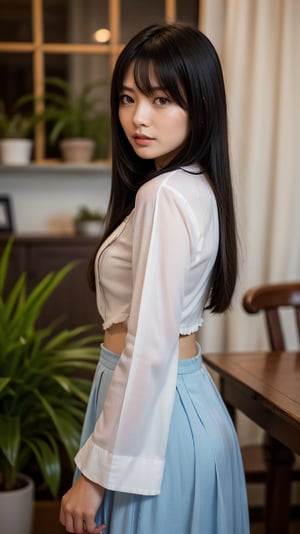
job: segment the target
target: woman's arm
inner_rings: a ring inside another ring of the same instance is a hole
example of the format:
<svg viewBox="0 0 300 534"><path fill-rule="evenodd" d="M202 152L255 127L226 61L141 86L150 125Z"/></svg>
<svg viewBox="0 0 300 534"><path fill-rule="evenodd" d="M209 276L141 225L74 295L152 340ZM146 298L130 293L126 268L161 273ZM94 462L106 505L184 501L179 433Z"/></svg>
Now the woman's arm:
<svg viewBox="0 0 300 534"><path fill-rule="evenodd" d="M190 265L191 247L190 222L188 218L189 209L183 197L169 187L161 179L148 182L138 192L135 209L132 258L133 278L133 295L125 349L115 370L103 411L97 422L93 433L79 452L75 460L80 470L90 479L108 489L148 495L154 495L160 493L169 428L175 393L178 359L178 348L179 330L186 277Z"/></svg>

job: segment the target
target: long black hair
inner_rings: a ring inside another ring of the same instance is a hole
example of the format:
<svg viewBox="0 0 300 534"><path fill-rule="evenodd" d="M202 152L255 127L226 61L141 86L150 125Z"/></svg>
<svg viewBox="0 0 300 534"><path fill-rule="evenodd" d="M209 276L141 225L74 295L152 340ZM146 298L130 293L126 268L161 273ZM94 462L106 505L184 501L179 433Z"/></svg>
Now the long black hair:
<svg viewBox="0 0 300 534"><path fill-rule="evenodd" d="M137 191L141 185L157 174L198 162L205 171L215 194L218 209L220 230L220 240L218 252L212 275L209 300L207 308L216 313L223 312L229 307L236 283L237 271L237 251L235 218L229 158L228 142L226 97L221 65L217 54L210 40L201 32L193 27L178 24L166 25L152 25L138 33L126 46L118 57L113 74L111 88L112 174L111 194L108 208L106 228L102 241L110 234L133 208ZM156 171L153 160L144 160L136 155L125 135L119 120L120 91L126 74L130 65L134 66L135 83L140 90L146 94L151 94L153 90L150 79L150 73L152 68L160 85L178 105L189 112L189 133L182 147L171 162L162 170ZM94 262L92 259L89 271L90 286L94 288Z"/></svg>

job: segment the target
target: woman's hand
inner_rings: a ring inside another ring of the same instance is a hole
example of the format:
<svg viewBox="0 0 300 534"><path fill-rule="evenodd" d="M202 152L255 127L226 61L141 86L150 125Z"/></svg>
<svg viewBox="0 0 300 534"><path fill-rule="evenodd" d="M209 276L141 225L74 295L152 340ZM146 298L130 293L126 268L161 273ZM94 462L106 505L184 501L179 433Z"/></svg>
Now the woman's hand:
<svg viewBox="0 0 300 534"><path fill-rule="evenodd" d="M81 474L76 482L62 498L60 512L60 521L65 528L67 532L79 534L95 534L105 530L105 525L95 526L95 517L98 509L102 502L104 494L104 488L88 479Z"/></svg>

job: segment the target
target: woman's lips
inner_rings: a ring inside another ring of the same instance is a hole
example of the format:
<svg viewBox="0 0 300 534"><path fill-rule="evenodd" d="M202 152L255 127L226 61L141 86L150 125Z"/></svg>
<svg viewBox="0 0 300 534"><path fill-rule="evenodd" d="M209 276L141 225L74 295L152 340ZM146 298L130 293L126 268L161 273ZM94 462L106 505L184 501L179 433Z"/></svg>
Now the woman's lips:
<svg viewBox="0 0 300 534"><path fill-rule="evenodd" d="M141 146L145 146L151 143L152 140L153 142L153 138L151 138L147 136L140 134L135 134L133 137L134 140L136 144Z"/></svg>

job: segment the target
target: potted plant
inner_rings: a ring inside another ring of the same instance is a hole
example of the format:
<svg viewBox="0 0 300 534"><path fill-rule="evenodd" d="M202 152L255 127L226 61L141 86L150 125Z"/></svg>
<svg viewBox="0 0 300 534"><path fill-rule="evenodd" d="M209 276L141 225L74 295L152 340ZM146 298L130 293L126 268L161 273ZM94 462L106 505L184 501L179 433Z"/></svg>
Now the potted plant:
<svg viewBox="0 0 300 534"><path fill-rule="evenodd" d="M46 80L46 91L44 97L44 111L40 114L39 119L44 122L50 124L49 141L52 145L58 143L64 160L71 163L82 163L90 161L95 157L99 159L107 159L109 133L108 122L108 113L99 110L100 99L95 90L100 86L100 81L95 81L84 86L78 95L74 95L73 89L70 83L58 77L48 77Z"/></svg>
<svg viewBox="0 0 300 534"><path fill-rule="evenodd" d="M87 207L83 206L79 210L74 220L75 228L76 233L83 235L91 235L95 236L100 235L103 231L105 218L105 214L101 212L96 210L92 210Z"/></svg>
<svg viewBox="0 0 300 534"><path fill-rule="evenodd" d="M12 164L19 165L30 163L33 142L30 136L33 128L34 120L33 116L26 115L20 111L15 111L10 117L7 113L3 102L0 100L0 128L1 150L1 162L8 165Z"/></svg>
<svg viewBox="0 0 300 534"><path fill-rule="evenodd" d="M74 263L69 264L55 273L49 273L27 296L25 273L23 273L9 292L5 291L5 282L8 270L13 238L7 242L0 260L0 468L0 503L3 496L5 509L0 511L2 534L17 532L30 533L32 517L25 519L24 510L31 511L32 483L29 493L29 502L23 507L13 504L13 509L9 511L8 498L17 496L19 486L24 493L24 478L20 473L37 473L43 483L53 497L57 496L60 484L62 450L65 454L73 467L73 458L79 445L81 428L91 383L87 376L83 377L75 371L93 372L98 358L99 337L89 335L90 326L84 326L59 332L56 323L39 330L36 325L42 307L58 285L73 267ZM10 519L14 522L11 526L7 525ZM6 524L8 531L4 530Z"/></svg>

